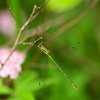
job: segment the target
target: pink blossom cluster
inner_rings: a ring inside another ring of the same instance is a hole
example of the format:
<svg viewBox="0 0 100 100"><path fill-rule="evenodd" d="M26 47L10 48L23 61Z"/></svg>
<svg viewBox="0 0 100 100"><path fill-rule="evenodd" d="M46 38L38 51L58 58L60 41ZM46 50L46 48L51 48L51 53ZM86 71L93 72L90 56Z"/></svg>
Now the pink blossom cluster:
<svg viewBox="0 0 100 100"><path fill-rule="evenodd" d="M18 51L14 51L7 62L6 63L1 69L1 64L3 64L8 56L10 52L11 49L9 48L1 48L0 51L0 76L3 78L9 76L10 76L11 79L13 79L17 78L19 72L21 72L21 65L23 62L25 58L25 54Z"/></svg>

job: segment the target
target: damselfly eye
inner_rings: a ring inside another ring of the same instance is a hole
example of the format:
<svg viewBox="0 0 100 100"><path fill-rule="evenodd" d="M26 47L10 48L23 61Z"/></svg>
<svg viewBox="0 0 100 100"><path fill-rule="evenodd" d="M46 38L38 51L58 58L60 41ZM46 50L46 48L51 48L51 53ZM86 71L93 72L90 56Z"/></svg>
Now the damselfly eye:
<svg viewBox="0 0 100 100"><path fill-rule="evenodd" d="M44 43L42 42L40 43L39 43L38 47L42 47L40 46Z"/></svg>
<svg viewBox="0 0 100 100"><path fill-rule="evenodd" d="M39 43L38 47L40 48L41 46Z"/></svg>

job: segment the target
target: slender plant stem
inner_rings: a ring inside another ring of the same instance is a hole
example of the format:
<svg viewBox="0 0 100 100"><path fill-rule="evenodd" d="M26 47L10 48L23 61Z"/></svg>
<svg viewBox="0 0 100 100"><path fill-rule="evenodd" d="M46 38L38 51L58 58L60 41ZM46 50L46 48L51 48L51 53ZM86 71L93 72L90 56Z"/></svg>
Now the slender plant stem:
<svg viewBox="0 0 100 100"><path fill-rule="evenodd" d="M25 23L20 29L19 31L18 37L17 37L15 42L7 58L6 58L5 62L2 64L3 66L2 67L5 65L9 58L10 58L11 55L12 55L13 51L17 48L18 45L18 42L24 29L26 28L27 25L34 19L34 15L37 10L37 9L40 9L42 6L38 7L36 5L34 5L33 10L28 20ZM9 7L8 1L7 3L9 8ZM43 4L42 4L43 5ZM36 16L36 15L35 15ZM15 18L14 19L15 19ZM15 21L16 21L16 20Z"/></svg>

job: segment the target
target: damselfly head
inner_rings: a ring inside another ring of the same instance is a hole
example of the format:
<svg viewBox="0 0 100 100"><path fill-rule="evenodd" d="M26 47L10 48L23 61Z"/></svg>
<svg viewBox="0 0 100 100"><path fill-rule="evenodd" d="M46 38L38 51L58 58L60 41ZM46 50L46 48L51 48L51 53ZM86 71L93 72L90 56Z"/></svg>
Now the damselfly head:
<svg viewBox="0 0 100 100"><path fill-rule="evenodd" d="M43 42L42 42L38 44L39 49L43 44Z"/></svg>

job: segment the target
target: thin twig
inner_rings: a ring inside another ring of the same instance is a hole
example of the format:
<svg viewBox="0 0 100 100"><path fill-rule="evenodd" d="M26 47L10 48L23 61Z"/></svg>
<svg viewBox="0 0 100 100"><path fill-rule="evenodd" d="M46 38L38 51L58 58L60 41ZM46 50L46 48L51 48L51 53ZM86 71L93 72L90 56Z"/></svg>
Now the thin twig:
<svg viewBox="0 0 100 100"><path fill-rule="evenodd" d="M30 21L30 22L35 19L35 17L40 13L38 12L33 16L31 16L33 17L29 19ZM37 7L36 5L36 11L34 12L33 13L33 14L39 9L44 5L42 3L40 7Z"/></svg>
<svg viewBox="0 0 100 100"><path fill-rule="evenodd" d="M18 45L22 44L23 45L32 45L32 47L34 43L28 42L29 43L23 42L19 42Z"/></svg>
<svg viewBox="0 0 100 100"><path fill-rule="evenodd" d="M10 12L15 22L15 23L18 27L20 30L20 26L17 22L13 14L12 15L11 7L9 5L8 1L6 0L6 2L8 6Z"/></svg>
<svg viewBox="0 0 100 100"><path fill-rule="evenodd" d="M26 27L32 20L31 20L34 16L33 17L34 14L37 10L38 9L41 7L37 7L35 4L32 12L29 18L26 22L22 27L22 29L21 27L17 38L8 56L3 64L2 68L4 66L12 54L15 49L17 48L19 39L20 39L21 35L23 31Z"/></svg>
<svg viewBox="0 0 100 100"><path fill-rule="evenodd" d="M32 13L29 18L23 26L22 25L21 31L23 31L30 22L33 17L33 16L36 11L37 6L35 5L34 5Z"/></svg>
<svg viewBox="0 0 100 100"><path fill-rule="evenodd" d="M48 4L50 0L48 0L41 11L41 12L45 12L44 11Z"/></svg>
<svg viewBox="0 0 100 100"><path fill-rule="evenodd" d="M40 26L42 24L43 20L44 14L46 7L50 0L48 0L44 6L41 10L41 18L39 24Z"/></svg>
<svg viewBox="0 0 100 100"><path fill-rule="evenodd" d="M64 25L55 32L54 32L53 36L52 34L51 36L46 42L46 44L50 45L53 40L55 40L55 38L56 38L66 30L67 30L77 24L88 12L94 8L99 1L100 0L93 0L93 1L87 9L82 12L74 19L68 23Z"/></svg>
<svg viewBox="0 0 100 100"><path fill-rule="evenodd" d="M24 38L20 41L22 42L31 37L32 37L38 33L38 34L42 33L42 28L43 30L46 29L47 30L48 29L55 26L62 25L60 24L64 23L65 19L65 17L66 16L62 15L61 16L55 19L51 20L48 21L41 25L40 25L37 27L33 29L29 30L24 33L25 37L22 37ZM52 25L52 23L53 23L53 24Z"/></svg>
<svg viewBox="0 0 100 100"><path fill-rule="evenodd" d="M39 38L32 43L30 42L27 43L23 42L19 42L18 45L22 44L25 45L32 45L32 46L41 39L43 39L43 37L41 37Z"/></svg>
<svg viewBox="0 0 100 100"><path fill-rule="evenodd" d="M32 18L30 21L30 22L36 18L39 13L38 11Z"/></svg>
<svg viewBox="0 0 100 100"><path fill-rule="evenodd" d="M41 12L41 18L37 28L36 28L35 32L33 32L33 35L35 33L35 35L39 34L40 29L42 31L40 33L42 33L43 32L42 30L43 30L42 27L39 26L41 25L42 22L42 19L43 19L43 13L44 13L44 11L42 12L42 10L39 11ZM34 41L34 37L32 35L31 42L33 42ZM45 10L46 6L47 6L48 2L44 6L42 9L44 9ZM31 49L31 46L28 46L28 49L27 50ZM47 30L47 26L45 30ZM49 1L49 0L48 0ZM40 8L39 8L40 9ZM37 12L38 13L38 12ZM44 32L45 32L45 31ZM44 34L44 33L43 33ZM25 38L24 38L25 39Z"/></svg>

